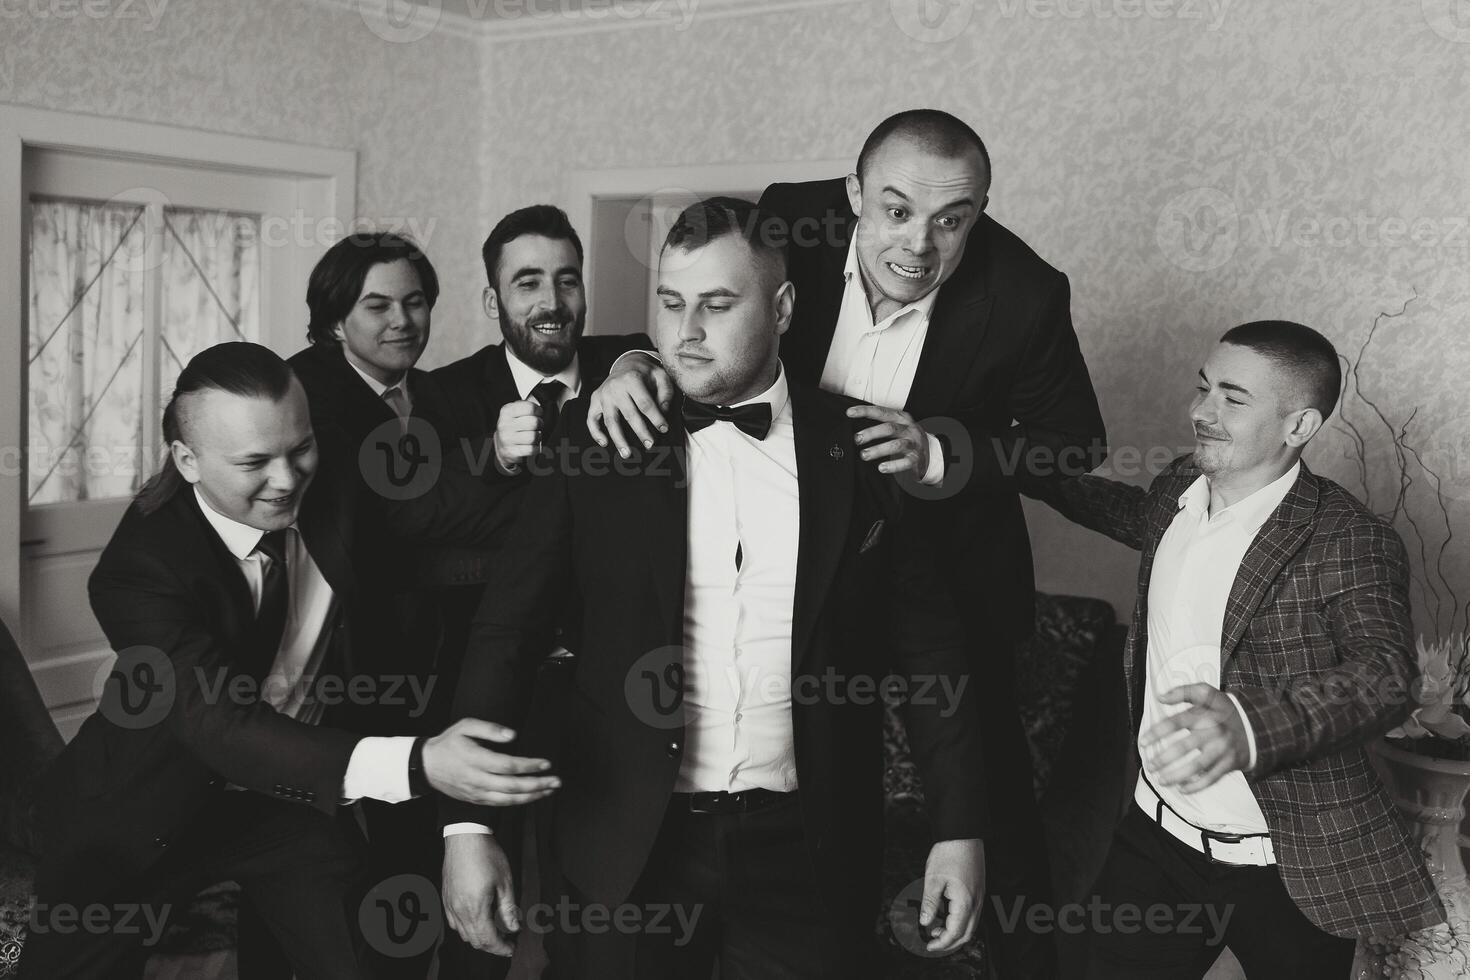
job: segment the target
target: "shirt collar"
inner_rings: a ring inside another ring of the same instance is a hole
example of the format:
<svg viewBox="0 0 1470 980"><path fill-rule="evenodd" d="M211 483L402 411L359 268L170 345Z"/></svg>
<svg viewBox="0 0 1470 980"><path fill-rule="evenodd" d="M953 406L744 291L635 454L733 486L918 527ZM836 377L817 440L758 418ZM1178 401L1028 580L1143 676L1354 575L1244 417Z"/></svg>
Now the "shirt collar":
<svg viewBox="0 0 1470 980"><path fill-rule="evenodd" d="M504 347L506 358L519 398L523 400L529 398L532 390L540 383L553 380L563 382L569 393L569 397L577 397L581 390L579 355L575 354L569 365L556 375L545 375L527 365L518 358L508 343Z"/></svg>
<svg viewBox="0 0 1470 980"><path fill-rule="evenodd" d="M222 515L212 508L196 484L193 490L203 514L232 555L242 561L249 559L265 532Z"/></svg>
<svg viewBox="0 0 1470 980"><path fill-rule="evenodd" d="M860 291L863 308L867 310L870 318L872 314L871 307L868 303L865 281L856 250L857 233L855 229L853 240L849 243L847 257L844 269L844 277L848 288L855 286ZM939 291L937 287L919 299L904 306L880 322L884 325L892 325L909 313L917 311L926 321L930 316ZM875 323L875 328L880 324Z"/></svg>
<svg viewBox="0 0 1470 980"><path fill-rule="evenodd" d="M381 398L385 392L394 387L397 387L407 396L406 385L407 373L393 385L384 384L362 370L344 354L344 360L372 390L377 397Z"/></svg>
<svg viewBox="0 0 1470 980"><path fill-rule="evenodd" d="M778 372L775 381L764 391L748 399L727 407L733 408L752 404L767 403L771 406L772 423L789 418L790 411L789 398L789 384L784 371L784 367L778 358Z"/></svg>
<svg viewBox="0 0 1470 980"><path fill-rule="evenodd" d="M1227 518L1239 523L1242 529L1253 532L1259 529L1283 501L1300 474L1301 464L1299 460L1281 477L1213 516L1212 520ZM1202 475L1179 497L1179 506L1201 516L1208 513L1210 494L1208 479Z"/></svg>

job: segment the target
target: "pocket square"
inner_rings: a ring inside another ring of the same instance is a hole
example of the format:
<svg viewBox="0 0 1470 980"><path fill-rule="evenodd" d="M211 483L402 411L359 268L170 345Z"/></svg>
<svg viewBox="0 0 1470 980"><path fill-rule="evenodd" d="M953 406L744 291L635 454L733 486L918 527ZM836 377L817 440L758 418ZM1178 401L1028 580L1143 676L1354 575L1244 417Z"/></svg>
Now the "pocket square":
<svg viewBox="0 0 1470 980"><path fill-rule="evenodd" d="M859 549L859 555L866 552L877 545L881 538L885 523L885 519L878 519L871 527L867 533Z"/></svg>

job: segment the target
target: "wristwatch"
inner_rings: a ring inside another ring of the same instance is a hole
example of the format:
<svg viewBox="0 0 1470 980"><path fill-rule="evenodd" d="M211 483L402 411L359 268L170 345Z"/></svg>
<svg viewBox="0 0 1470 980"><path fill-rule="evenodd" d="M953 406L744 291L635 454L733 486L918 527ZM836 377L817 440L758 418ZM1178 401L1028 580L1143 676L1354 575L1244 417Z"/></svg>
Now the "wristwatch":
<svg viewBox="0 0 1470 980"><path fill-rule="evenodd" d="M415 797L428 796L431 792L431 787L425 772L423 762L423 754L427 737L420 736L415 738L411 748L408 763L408 783L411 795Z"/></svg>

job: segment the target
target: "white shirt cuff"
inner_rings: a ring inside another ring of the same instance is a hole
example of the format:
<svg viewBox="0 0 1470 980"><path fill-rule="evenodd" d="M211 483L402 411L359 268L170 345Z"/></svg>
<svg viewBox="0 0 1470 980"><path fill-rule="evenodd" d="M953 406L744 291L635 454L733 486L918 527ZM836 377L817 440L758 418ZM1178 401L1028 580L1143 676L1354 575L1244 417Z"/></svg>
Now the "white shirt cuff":
<svg viewBox="0 0 1470 980"><path fill-rule="evenodd" d="M451 836L466 834L493 835L489 827L482 824L465 822L446 825L443 829L443 835L446 839Z"/></svg>
<svg viewBox="0 0 1470 980"><path fill-rule="evenodd" d="M662 365L662 362L656 352L651 350L631 350L625 352L617 357L614 361L608 372L609 376L617 372L619 364L626 358L639 355L647 357L651 359L657 364Z"/></svg>
<svg viewBox="0 0 1470 980"><path fill-rule="evenodd" d="M354 748L343 780L342 793L344 803L363 798L369 798L391 803L403 802L411 798L408 776L408 763L414 741L413 737L364 737Z"/></svg>
<svg viewBox="0 0 1470 980"><path fill-rule="evenodd" d="M1257 756L1256 744L1250 722L1240 702L1233 693L1225 692L1235 707L1240 716L1247 737L1249 761L1245 769L1249 771L1255 767Z"/></svg>
<svg viewBox="0 0 1470 980"><path fill-rule="evenodd" d="M936 435L926 433L929 450L929 457L927 469L920 480L920 484L926 486L938 486L942 484L945 471L945 462L943 447Z"/></svg>

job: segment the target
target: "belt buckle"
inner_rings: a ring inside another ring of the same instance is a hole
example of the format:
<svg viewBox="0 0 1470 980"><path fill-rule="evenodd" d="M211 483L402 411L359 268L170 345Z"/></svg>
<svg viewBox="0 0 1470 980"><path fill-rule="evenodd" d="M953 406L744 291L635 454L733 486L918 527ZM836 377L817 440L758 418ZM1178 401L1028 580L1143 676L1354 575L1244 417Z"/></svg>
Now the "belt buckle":
<svg viewBox="0 0 1470 980"><path fill-rule="evenodd" d="M1215 856L1211 849L1211 840L1224 844L1240 844L1246 839L1246 835L1225 834L1213 832L1200 832L1206 858L1213 862L1233 866L1240 866L1239 862L1226 860Z"/></svg>
<svg viewBox="0 0 1470 980"><path fill-rule="evenodd" d="M724 791L715 791L703 794L697 793L690 795L690 812L697 813L709 813L716 814L728 812L730 803L734 800L733 794ZM708 805L702 805L698 802L702 796L708 799Z"/></svg>

